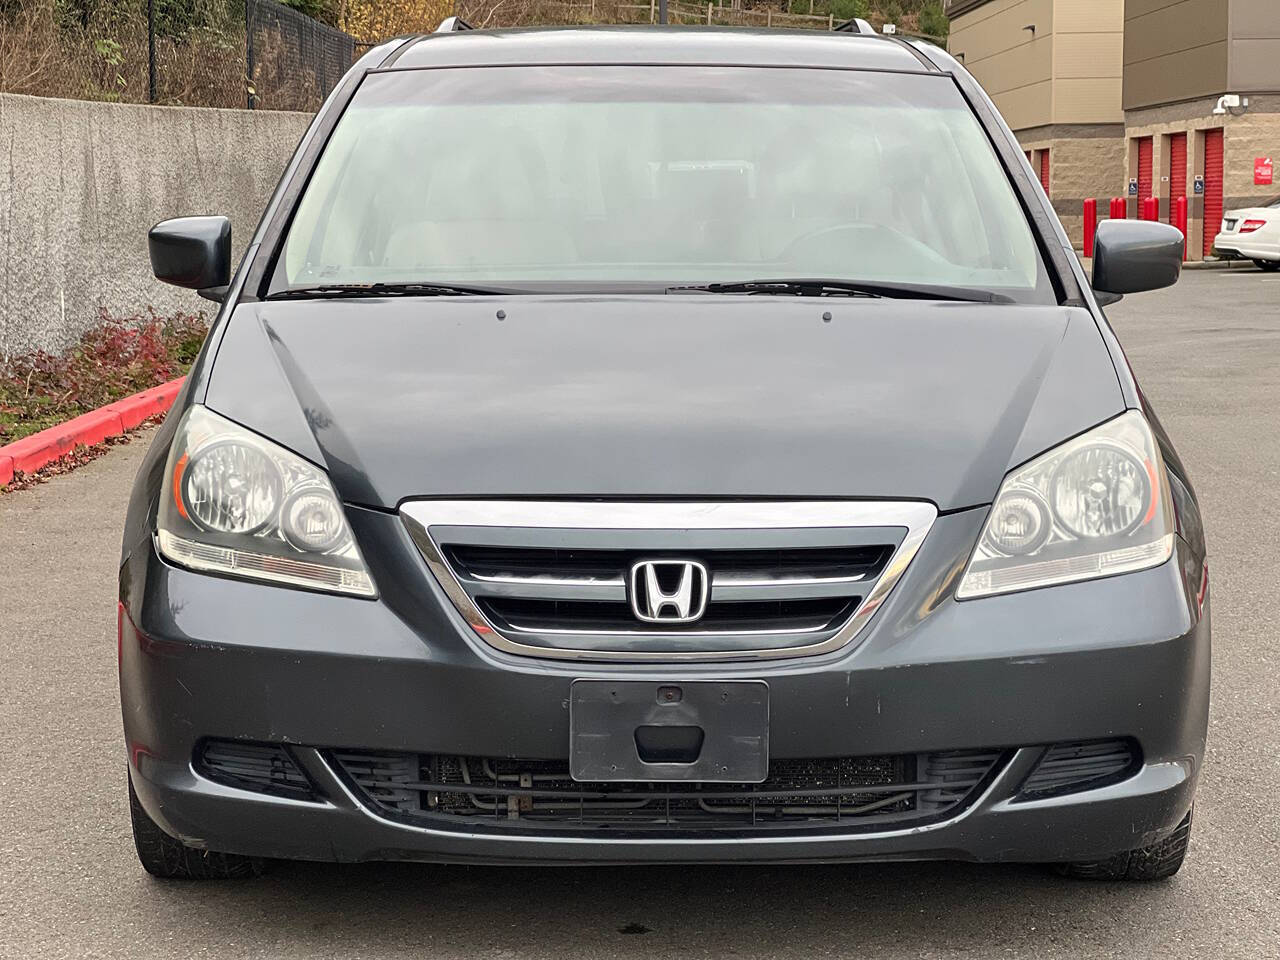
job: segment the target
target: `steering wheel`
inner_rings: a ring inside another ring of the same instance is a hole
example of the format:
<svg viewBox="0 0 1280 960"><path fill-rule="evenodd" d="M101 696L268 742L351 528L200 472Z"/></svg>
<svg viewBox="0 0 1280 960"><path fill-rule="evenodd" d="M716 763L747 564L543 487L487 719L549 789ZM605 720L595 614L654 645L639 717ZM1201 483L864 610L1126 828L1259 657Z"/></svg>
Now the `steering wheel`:
<svg viewBox="0 0 1280 960"><path fill-rule="evenodd" d="M781 252L779 259L784 260L794 259L792 255L808 244L829 239L834 239L837 235L849 233L856 231L866 231L882 226L866 221L855 222L830 225L812 229L792 239Z"/></svg>

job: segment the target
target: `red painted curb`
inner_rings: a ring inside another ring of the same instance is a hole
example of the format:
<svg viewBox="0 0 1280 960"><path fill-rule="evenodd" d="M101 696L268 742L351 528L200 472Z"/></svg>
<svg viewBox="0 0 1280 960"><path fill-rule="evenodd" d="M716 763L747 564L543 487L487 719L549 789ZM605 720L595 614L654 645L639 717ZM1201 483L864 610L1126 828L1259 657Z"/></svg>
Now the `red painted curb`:
<svg viewBox="0 0 1280 960"><path fill-rule="evenodd" d="M180 378L155 388L146 390L4 446L0 446L0 487L10 482L15 472L31 473L69 453L77 446L91 446L136 427L148 418L167 411L172 406L185 378Z"/></svg>
<svg viewBox="0 0 1280 960"><path fill-rule="evenodd" d="M133 429L150 417L166 412L172 405L184 381L184 377L144 391L102 408L119 414L124 430Z"/></svg>

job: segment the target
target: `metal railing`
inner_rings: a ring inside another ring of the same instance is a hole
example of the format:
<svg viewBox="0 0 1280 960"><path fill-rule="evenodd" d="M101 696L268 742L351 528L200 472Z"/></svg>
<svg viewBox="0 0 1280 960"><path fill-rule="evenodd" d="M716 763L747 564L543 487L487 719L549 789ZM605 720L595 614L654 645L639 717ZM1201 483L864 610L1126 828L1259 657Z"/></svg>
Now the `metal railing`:
<svg viewBox="0 0 1280 960"><path fill-rule="evenodd" d="M593 20L602 15L616 16L621 22L657 24L661 21L662 5L666 8L667 23L676 24L741 25L832 30L839 23L833 14L800 14L781 12L770 7L759 9L744 7L740 0L700 3L669 0L663 5L657 0L641 3L610 3L605 0L552 0L547 5L558 10L568 19Z"/></svg>
<svg viewBox="0 0 1280 960"><path fill-rule="evenodd" d="M711 0L704 2L689 0L650 0L646 2L605 0L546 0L542 8L554 12L566 23L588 22L662 23L665 8L666 23L682 25L722 25L824 30L835 30L844 21L831 13L816 13L814 1L810 0L807 13L787 12L769 7L744 6L743 0ZM897 33L945 45L946 38L898 28Z"/></svg>

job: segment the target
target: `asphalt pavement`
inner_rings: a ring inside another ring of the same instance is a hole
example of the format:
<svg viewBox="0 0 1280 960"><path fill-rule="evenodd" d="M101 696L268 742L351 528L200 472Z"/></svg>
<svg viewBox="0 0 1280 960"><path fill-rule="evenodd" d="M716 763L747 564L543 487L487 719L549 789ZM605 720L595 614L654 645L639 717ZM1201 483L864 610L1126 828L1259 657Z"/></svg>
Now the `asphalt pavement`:
<svg viewBox="0 0 1280 960"><path fill-rule="evenodd" d="M0 500L0 957L259 958L329 957L502 958L728 957L1211 958L1280 958L1280 657L1280 278L1247 271L1189 272L1175 289L1131 298L1109 311L1133 366L1191 471L1206 514L1212 557L1215 674L1209 752L1201 780L1191 854L1175 880L1155 885L1090 884L1063 880L1034 867L910 864L803 867L611 868L480 868L401 864L339 865L283 864L259 880L201 885L157 882L141 872L130 845L115 660L115 578L124 501L149 437L145 435L72 473Z"/></svg>

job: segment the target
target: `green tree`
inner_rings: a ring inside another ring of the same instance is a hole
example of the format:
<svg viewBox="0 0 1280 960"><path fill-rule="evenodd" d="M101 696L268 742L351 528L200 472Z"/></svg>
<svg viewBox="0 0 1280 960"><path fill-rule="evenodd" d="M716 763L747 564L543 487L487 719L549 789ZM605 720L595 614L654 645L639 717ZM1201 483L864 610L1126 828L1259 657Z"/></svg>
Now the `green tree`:
<svg viewBox="0 0 1280 960"><path fill-rule="evenodd" d="M312 18L330 25L336 25L339 15L337 4L327 0L282 0L285 4Z"/></svg>
<svg viewBox="0 0 1280 960"><path fill-rule="evenodd" d="M918 21L919 32L944 41L949 34L949 20L944 11L941 0L932 0L923 6L919 14Z"/></svg>
<svg viewBox="0 0 1280 960"><path fill-rule="evenodd" d="M831 0L830 11L837 21L845 21L857 17L867 17L870 13L870 0Z"/></svg>

